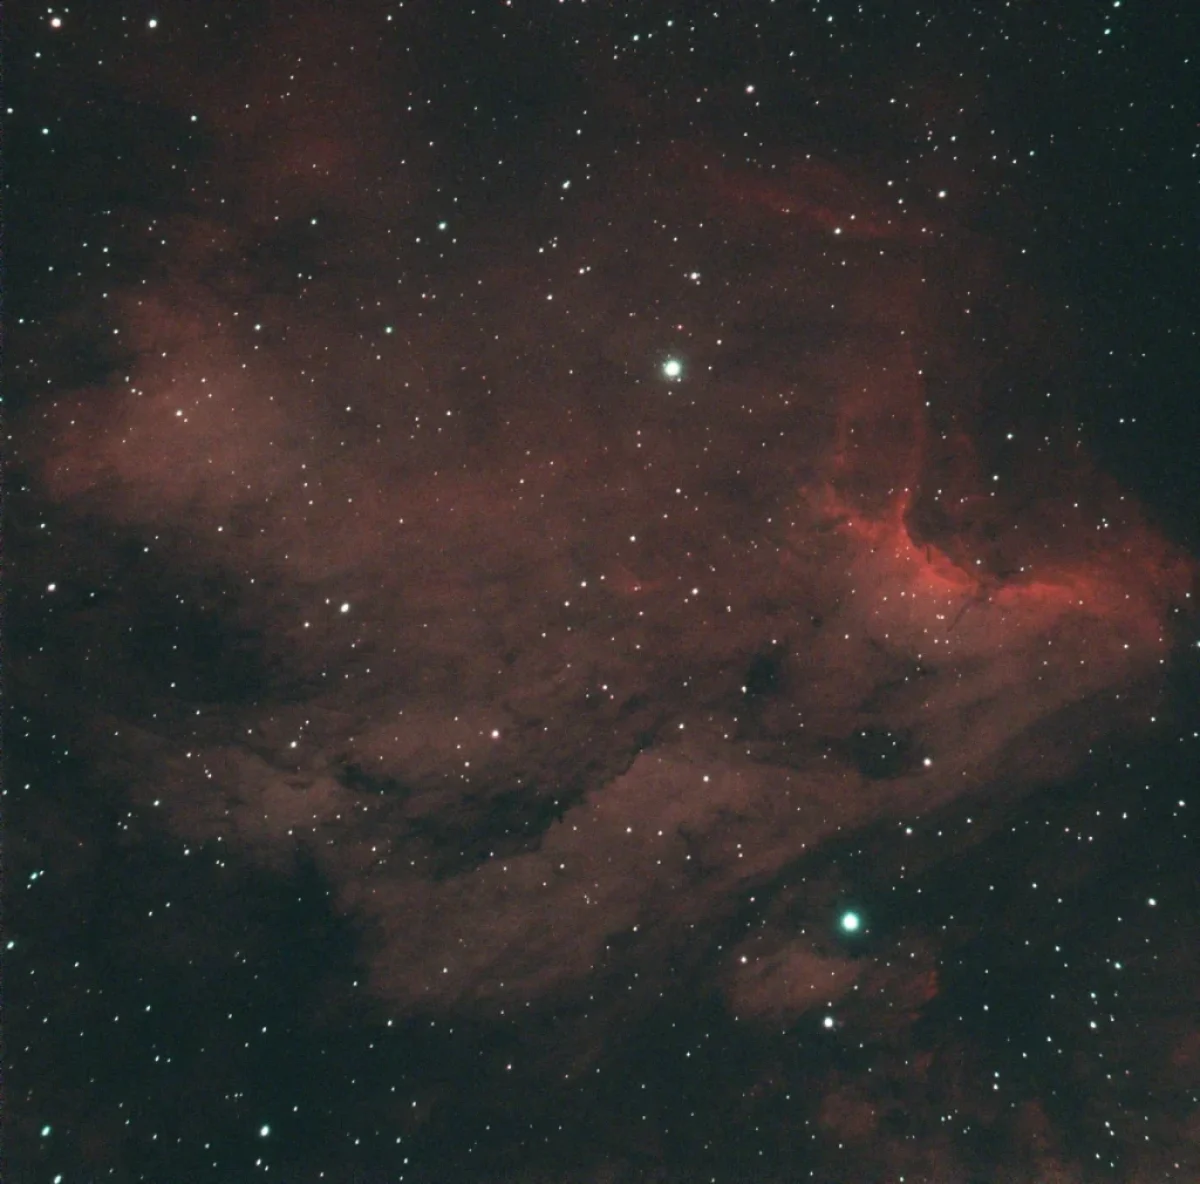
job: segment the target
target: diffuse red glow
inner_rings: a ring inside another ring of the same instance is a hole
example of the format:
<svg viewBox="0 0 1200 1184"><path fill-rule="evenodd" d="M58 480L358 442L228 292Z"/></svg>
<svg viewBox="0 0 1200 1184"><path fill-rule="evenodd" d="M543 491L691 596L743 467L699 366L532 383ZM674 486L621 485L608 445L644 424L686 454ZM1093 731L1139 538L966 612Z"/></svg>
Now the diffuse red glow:
<svg viewBox="0 0 1200 1184"><path fill-rule="evenodd" d="M239 583L242 616L296 685L262 701L210 704L184 735L145 721L98 720L100 758L189 840L216 836L279 868L309 849L345 911L369 923L370 989L391 1008L483 1012L580 993L606 957L611 935L641 933L668 944L725 922L739 899L861 828L922 815L1018 783L1026 793L1071 770L1099 734L1145 725L1167 651L1166 612L1189 592L1194 571L1069 444L1023 453L998 481L980 458L996 451L983 356L948 313L960 273L976 286L992 265L942 267L953 231L923 214L888 211L879 191L827 162L801 160L779 182L733 172L700 147L604 178L548 254L528 226L482 227L448 279L431 271L422 247L385 236L359 181L399 149L347 139L342 121L373 108L348 74L346 109L308 112L249 174L304 225L315 202L343 219L332 257L372 263L325 270L282 294L238 260L264 230L262 192L227 224L191 221L166 279L122 295L122 328L138 356L128 376L60 403L42 440L40 476L53 499L167 539L184 570L221 570ZM740 1017L774 1023L849 1000L858 984L889 1002L872 1021L880 1031L910 1024L939 988L934 951L923 946L901 972L831 951L816 923L828 885L816 878L714 971L714 985ZM820 1122L846 1137L870 1138L878 1116L850 1087L829 1091ZM912 753L884 773L854 752L856 734L903 735ZM251 154L263 125L231 113L225 130ZM686 355L678 383L660 379L665 350ZM628 958L644 957L648 992L662 967L634 940ZM218 167L228 185L242 162L232 156Z"/></svg>

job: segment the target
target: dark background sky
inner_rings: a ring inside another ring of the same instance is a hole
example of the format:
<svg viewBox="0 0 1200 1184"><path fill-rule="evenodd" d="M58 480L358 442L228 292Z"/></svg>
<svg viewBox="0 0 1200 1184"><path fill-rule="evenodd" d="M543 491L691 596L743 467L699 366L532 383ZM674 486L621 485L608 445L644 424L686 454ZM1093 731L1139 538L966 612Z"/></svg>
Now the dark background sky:
<svg viewBox="0 0 1200 1184"><path fill-rule="evenodd" d="M1196 792L1200 715L1197 212L1199 17L1184 4L867 4L326 3L86 5L14 12L6 32L5 1156L11 1181L984 1182L1200 1180Z"/></svg>

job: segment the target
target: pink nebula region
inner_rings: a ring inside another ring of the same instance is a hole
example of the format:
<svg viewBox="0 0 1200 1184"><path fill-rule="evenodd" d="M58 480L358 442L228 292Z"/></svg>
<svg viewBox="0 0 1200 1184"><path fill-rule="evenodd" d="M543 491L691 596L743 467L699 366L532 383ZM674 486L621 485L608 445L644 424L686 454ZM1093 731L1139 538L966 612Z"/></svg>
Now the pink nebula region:
<svg viewBox="0 0 1200 1184"><path fill-rule="evenodd" d="M301 857L315 862L338 912L360 927L366 1010L383 1017L490 1017L576 1006L540 1060L568 1080L596 1064L611 1026L646 1013L676 987L676 963L751 1029L830 1019L897 1048L939 992L938 934L892 922L901 956L872 954L872 893L986 842L1020 801L1072 775L1105 736L1151 734L1163 690L1171 611L1189 598L1195 568L1088 457L1070 417L1070 330L981 236L953 224L943 208L895 212L884 176L805 153L771 167L739 166L700 140L637 146L521 200L461 213L439 197L415 133L353 134L380 110L373 67L342 81L339 101L270 130L271 111L242 116L226 82L197 97L219 148L196 182L236 200L159 220L163 262L106 301L129 362L106 381L60 398L37 433L35 474L63 510L135 536L206 608L254 639L254 672L240 692L158 688L188 708L137 714L114 702L88 722L93 759L181 842L222 846L285 876ZM870 1084L828 1080L817 1118L823 1130L891 1155ZM861 900L864 946L849 950L833 919ZM933 1052L886 1071L919 1084Z"/></svg>

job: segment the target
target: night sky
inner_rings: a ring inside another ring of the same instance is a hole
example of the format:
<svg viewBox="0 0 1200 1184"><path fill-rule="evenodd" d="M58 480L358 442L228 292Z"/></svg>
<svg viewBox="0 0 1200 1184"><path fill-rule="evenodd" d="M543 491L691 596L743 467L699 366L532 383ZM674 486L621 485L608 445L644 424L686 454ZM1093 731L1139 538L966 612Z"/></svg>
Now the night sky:
<svg viewBox="0 0 1200 1184"><path fill-rule="evenodd" d="M1200 1179L1200 581L1200 102L1200 11L1194 3L875 3L226 0L14 8L7 31L5 320L4 1169L6 1181L337 1184L896 1184L1193 1184Z"/></svg>

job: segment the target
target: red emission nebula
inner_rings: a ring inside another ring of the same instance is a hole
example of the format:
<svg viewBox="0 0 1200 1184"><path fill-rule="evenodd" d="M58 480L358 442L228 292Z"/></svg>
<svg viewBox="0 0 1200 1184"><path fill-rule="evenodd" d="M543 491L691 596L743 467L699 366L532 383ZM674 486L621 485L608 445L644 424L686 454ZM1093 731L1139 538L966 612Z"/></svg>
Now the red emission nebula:
<svg viewBox="0 0 1200 1184"><path fill-rule="evenodd" d="M934 939L914 933L901 961L846 951L831 919L862 891L825 858L831 848L872 834L872 884L887 884L983 839L1005 805L1071 774L1100 736L1147 728L1162 691L1168 612L1191 588L1192 568L1084 454L1062 398L1071 328L1006 272L993 248L936 213L892 214L884 178L802 154L773 168L740 168L702 140L641 145L497 209L423 219L437 204L418 136L354 134L372 112L369 71L317 120L237 122L228 78L207 113L218 147L195 181L230 201L158 221L147 233L170 244L162 263L107 299L131 362L112 382L62 398L38 433L37 477L60 506L137 533L177 571L228 582L238 625L259 638L269 675L254 694L159 718L114 709L89 721L96 760L185 843L215 841L281 871L307 851L329 883L338 911L361 922L369 995L382 1015L489 1015L591 999L542 1057L560 1075L587 1072L609 1026L673 989L668 962L764 892L771 905L695 971L743 1024L771 1026L834 1012L874 1034L906 1030L939 990ZM818 1120L844 1140L882 1138L867 1085L831 1081ZM975 819L949 850L922 837L924 824L956 810ZM637 973L637 990L608 995L596 984L617 963ZM263 244L286 233L298 264L282 266Z"/></svg>

